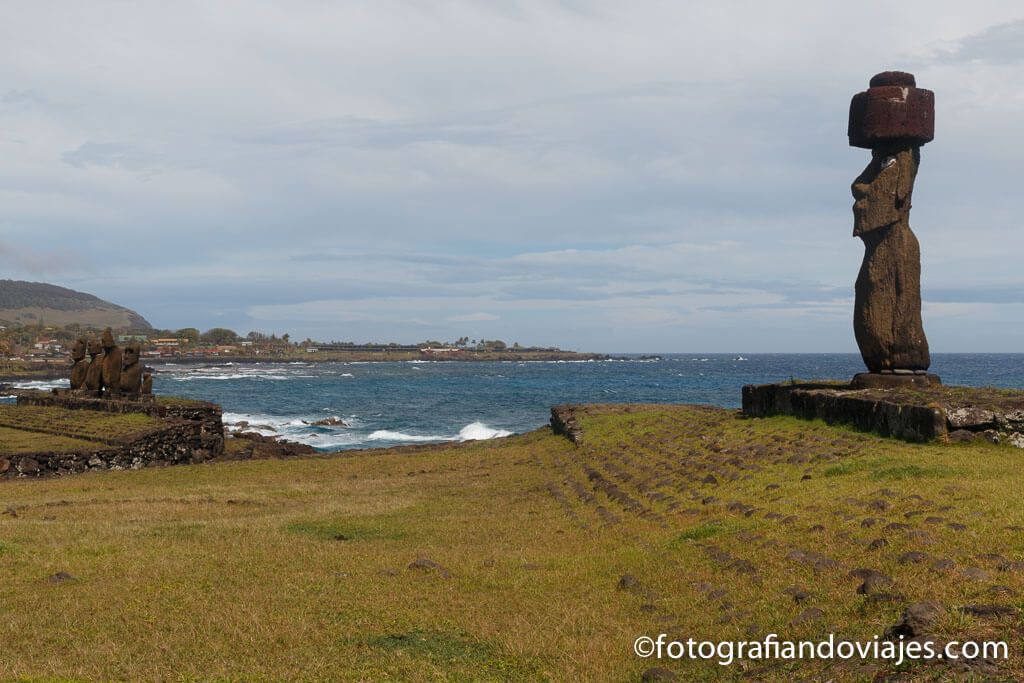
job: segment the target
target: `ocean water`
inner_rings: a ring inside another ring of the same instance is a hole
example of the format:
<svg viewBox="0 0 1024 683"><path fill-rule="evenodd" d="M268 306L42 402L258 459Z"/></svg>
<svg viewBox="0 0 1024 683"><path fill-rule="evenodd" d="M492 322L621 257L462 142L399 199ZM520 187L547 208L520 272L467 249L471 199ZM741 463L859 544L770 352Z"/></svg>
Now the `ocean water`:
<svg viewBox="0 0 1024 683"><path fill-rule="evenodd" d="M325 451L401 444L486 439L535 429L547 423L550 406L561 403L594 402L652 402L709 404L732 408L739 407L743 384L822 378L845 379L864 369L857 354L671 354L655 360L637 358L609 361L499 362L266 363L252 364L158 365L154 382L155 392L212 401L222 405L228 426L248 422L248 429L305 443ZM932 369L948 384L1024 388L1024 354L934 354ZM66 386L66 382L27 382L17 386L42 388ZM346 425L315 425L310 423L334 416Z"/></svg>

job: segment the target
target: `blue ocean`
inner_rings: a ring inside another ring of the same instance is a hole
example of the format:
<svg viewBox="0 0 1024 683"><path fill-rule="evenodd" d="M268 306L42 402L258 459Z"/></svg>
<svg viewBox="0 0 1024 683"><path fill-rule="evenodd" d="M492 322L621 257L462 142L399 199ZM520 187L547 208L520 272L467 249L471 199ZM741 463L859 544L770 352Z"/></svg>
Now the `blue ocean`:
<svg viewBox="0 0 1024 683"><path fill-rule="evenodd" d="M164 364L156 366L155 392L217 402L224 408L225 424L305 443L325 451L419 443L484 439L532 430L546 424L552 404L586 402L696 403L735 408L740 404L742 385L802 379L847 379L864 368L857 354L670 354L657 359L631 358L610 361L293 363ZM934 354L932 368L948 384L1024 388L1024 354ZM344 424L312 424L332 417ZM24 386L61 386L57 383L31 382Z"/></svg>

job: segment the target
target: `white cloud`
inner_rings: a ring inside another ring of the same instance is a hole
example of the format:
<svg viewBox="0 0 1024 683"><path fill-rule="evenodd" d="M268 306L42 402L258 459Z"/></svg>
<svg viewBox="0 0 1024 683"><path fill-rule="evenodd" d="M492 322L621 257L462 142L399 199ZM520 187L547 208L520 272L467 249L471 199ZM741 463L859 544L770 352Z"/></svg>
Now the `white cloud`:
<svg viewBox="0 0 1024 683"><path fill-rule="evenodd" d="M621 350L731 344L744 325L777 326L765 342L800 351L854 347L844 315L863 249L851 236L849 183L868 160L845 145L847 102L875 71L904 66L938 94L937 139L925 148L912 219L922 243L925 289L954 305L962 330L939 325L932 346L982 344L969 335L972 324L987 320L990 310L968 304L977 298L1005 311L1020 276L1015 258L1024 248L1024 200L1015 184L1023 154L1024 62L1016 38L1022 22L1017 2L859 3L380 0L374 3L176 3L173 5L22 4L0 26L0 229L9 277L46 276L138 308L160 326L208 325L233 314L240 324L287 326L295 334L409 339L463 335L474 322L523 341ZM937 320L952 319L954 309L930 308ZM63 249L73 257L56 262L47 255Z"/></svg>

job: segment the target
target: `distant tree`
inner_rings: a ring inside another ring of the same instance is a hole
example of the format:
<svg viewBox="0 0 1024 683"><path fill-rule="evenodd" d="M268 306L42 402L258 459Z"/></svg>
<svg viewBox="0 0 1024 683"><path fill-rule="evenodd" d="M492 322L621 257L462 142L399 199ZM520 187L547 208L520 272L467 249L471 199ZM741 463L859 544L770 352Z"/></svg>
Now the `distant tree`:
<svg viewBox="0 0 1024 683"><path fill-rule="evenodd" d="M235 342L239 336L233 331L226 328L212 328L199 336L200 341L213 344L227 344Z"/></svg>
<svg viewBox="0 0 1024 683"><path fill-rule="evenodd" d="M290 343L290 334L286 333L282 336L282 341L286 344Z"/></svg>
<svg viewBox="0 0 1024 683"><path fill-rule="evenodd" d="M174 336L180 339L185 339L189 343L197 343L202 335L198 329L189 327L180 329L174 332Z"/></svg>

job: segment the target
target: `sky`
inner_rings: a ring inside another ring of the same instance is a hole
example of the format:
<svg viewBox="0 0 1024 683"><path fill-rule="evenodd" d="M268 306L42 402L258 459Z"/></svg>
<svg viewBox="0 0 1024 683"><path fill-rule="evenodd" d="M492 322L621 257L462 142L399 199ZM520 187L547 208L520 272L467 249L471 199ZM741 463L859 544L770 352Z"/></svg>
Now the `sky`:
<svg viewBox="0 0 1024 683"><path fill-rule="evenodd" d="M853 286L864 250L852 233L850 184L869 161L869 151L848 147L846 133L849 100L880 70L905 69L936 94L936 139L923 148L910 222L921 241L924 326L934 352L1024 352L1024 190L1024 7L1014 1L759 2L410 0L246 2L45 2L10 5L0 26L0 277L49 282L88 292L137 310L159 328L220 326L328 340L417 342L472 337L604 352L856 352L852 328Z"/></svg>

